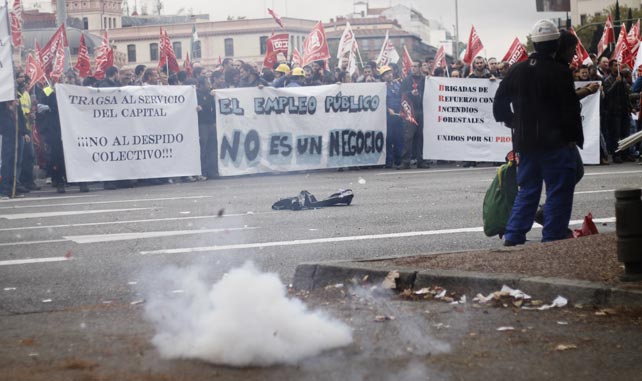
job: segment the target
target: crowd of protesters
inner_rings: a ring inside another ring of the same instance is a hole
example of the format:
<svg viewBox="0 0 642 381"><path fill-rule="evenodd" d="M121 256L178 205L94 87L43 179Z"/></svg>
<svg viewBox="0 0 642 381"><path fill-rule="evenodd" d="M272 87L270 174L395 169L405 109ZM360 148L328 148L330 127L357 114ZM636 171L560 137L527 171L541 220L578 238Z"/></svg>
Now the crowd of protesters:
<svg viewBox="0 0 642 381"><path fill-rule="evenodd" d="M357 72L350 74L345 66L332 71L327 69L323 60L301 67L278 61L272 68L263 68L248 62L227 58L217 65L209 68L196 63L190 71L182 71L168 75L165 68L149 67L140 64L134 68L108 68L102 81L89 76L81 81L73 71L67 72L58 82L95 87L114 87L138 85L191 85L196 88L198 103L198 123L202 173L198 176L185 177L180 179L155 179L116 181L104 182L104 189L131 187L141 184L159 184L177 181L201 181L218 177L217 164L216 107L213 95L215 89L271 86L276 87L298 87L342 83L385 82L387 89L387 134L385 167L403 170L414 167L429 168L429 162L423 158L423 99L425 78L431 76L458 78L484 78L492 81L504 78L511 66L494 58L475 57L470 66L459 60L447 66L433 68L432 59L414 61L407 76L403 77L401 68L395 64L379 66L373 61L367 62ZM2 162L0 188L0 196L10 196L14 175L17 183L16 194L41 189L35 182L34 166L37 165L46 172L47 181L61 193L66 191L65 167L57 105L53 86L36 84L30 92L25 91L29 80L17 69L16 84L18 101L0 103L0 132L2 136ZM601 83L601 164L635 161L639 154L639 147L620 153L615 152L619 140L640 129L639 122L631 114L640 112L640 92L642 88L642 76L633 83L631 69L605 57L591 56L593 64L571 68L576 81L589 81ZM413 109L412 118L403 118L402 99L408 99ZM18 151L15 150L16 118L19 138ZM88 184L78 184L81 192L89 192ZM464 167L475 166L475 162L465 162Z"/></svg>

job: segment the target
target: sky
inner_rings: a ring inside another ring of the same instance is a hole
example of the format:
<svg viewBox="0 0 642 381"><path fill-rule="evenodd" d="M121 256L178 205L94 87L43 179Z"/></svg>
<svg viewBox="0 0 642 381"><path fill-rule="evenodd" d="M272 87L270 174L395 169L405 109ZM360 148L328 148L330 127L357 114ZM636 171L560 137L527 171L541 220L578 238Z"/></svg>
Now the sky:
<svg viewBox="0 0 642 381"><path fill-rule="evenodd" d="M460 41L467 42L471 27L473 24L485 48L482 56L502 58L516 36L522 43L526 43L526 37L537 20L544 18L566 18L566 13L538 13L535 9L535 0L458 0L459 27ZM180 11L186 14L192 13L208 13L212 21L223 20L230 16L244 16L248 18L256 18L269 17L266 10L269 6L282 16L327 21L338 16L344 16L353 12L353 0L188 0L161 0L164 6L162 14L175 14ZM401 4L415 8L427 18L438 20L453 33L455 22L455 0L368 0L370 8L389 6ZM146 3L151 11L154 0L128 0L131 9L136 2L139 8ZM38 1L43 4L43 10L47 8L50 0L24 0L25 8L28 8Z"/></svg>

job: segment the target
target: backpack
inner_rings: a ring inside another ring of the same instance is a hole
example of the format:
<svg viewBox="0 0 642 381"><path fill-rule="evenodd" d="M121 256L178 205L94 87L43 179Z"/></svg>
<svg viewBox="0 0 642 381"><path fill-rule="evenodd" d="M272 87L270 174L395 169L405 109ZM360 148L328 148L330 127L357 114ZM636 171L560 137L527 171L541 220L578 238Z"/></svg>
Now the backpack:
<svg viewBox="0 0 642 381"><path fill-rule="evenodd" d="M486 193L483 203L483 221L484 233L489 237L496 235L503 236L518 191L517 178L517 166L516 162L511 160L506 164L501 165L498 169L496 175Z"/></svg>

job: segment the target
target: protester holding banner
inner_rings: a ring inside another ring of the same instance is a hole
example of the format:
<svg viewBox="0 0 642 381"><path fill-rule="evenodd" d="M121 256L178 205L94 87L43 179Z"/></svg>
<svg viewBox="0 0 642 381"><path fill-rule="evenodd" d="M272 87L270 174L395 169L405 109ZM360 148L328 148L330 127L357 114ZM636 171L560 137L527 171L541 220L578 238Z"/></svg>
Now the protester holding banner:
<svg viewBox="0 0 642 381"><path fill-rule="evenodd" d="M423 100L425 84L425 77L421 71L422 65L422 61L415 61L412 66L410 75L405 78L401 85L400 90L402 98L407 97L412 105L412 109L413 113L412 117L413 121L408 120L404 120L403 125L403 136L402 163L396 168L402 170L410 168L410 162L414 153L417 161L417 168L429 168L428 164L423 161L423 145L424 141L423 130Z"/></svg>
<svg viewBox="0 0 642 381"><path fill-rule="evenodd" d="M542 242L568 238L567 228L571 215L576 178L575 146L583 147L584 139L579 101L575 91L572 75L567 65L562 64L555 60L554 56L558 47L560 34L555 24L546 19L536 22L531 36L535 50L528 60L515 64L506 77L499 85L493 105L493 111L496 121L504 123L513 130L513 142L515 151L519 153L519 168L517 173L519 189L506 229L504 246L524 245L527 233L531 230L542 191L542 181L546 184L545 218L542 233Z"/></svg>
<svg viewBox="0 0 642 381"><path fill-rule="evenodd" d="M382 81L386 83L387 92L386 97L387 120L386 139L386 160L385 167L390 168L401 165L403 138L403 124L400 115L401 101L400 84L394 80L392 68L388 66L383 66L379 71Z"/></svg>
<svg viewBox="0 0 642 381"><path fill-rule="evenodd" d="M23 113L19 110L20 106L14 101L0 102L0 135L2 135L0 175L2 179L0 182L0 197L14 197L14 184L17 164L16 159L17 155L16 146L18 141L29 142L30 140ZM29 191L21 187L16 187L15 194L27 193Z"/></svg>
<svg viewBox="0 0 642 381"><path fill-rule="evenodd" d="M336 83L336 81L333 74L329 71L324 68L325 64L324 60L318 60L311 63L311 67L313 75L312 79L321 82L321 84L331 84Z"/></svg>
<svg viewBox="0 0 642 381"><path fill-rule="evenodd" d="M609 66L610 74L603 80L604 96L604 108L605 112L604 121L607 127L604 129L608 152L612 157L614 163L622 163L625 159L629 160L629 156L625 156L620 152L616 152L619 140L628 136L630 128L630 114L632 110L630 100L630 89L623 77L621 65L617 60L613 59L609 61Z"/></svg>
<svg viewBox="0 0 642 381"><path fill-rule="evenodd" d="M209 178L214 178L218 176L217 162L218 150L216 131L215 100L211 93L211 87L207 78L199 77L196 81L196 89L198 108L197 106L201 168L201 175L197 180L205 180Z"/></svg>
<svg viewBox="0 0 642 381"><path fill-rule="evenodd" d="M25 123L29 138L22 141L20 145L23 147L19 149L18 172L17 176L18 183L28 190L38 190L41 188L35 184L33 169L35 162L35 152L33 142L33 124L31 96L27 90L27 85L30 79L21 72L17 74L16 87L18 98L25 121Z"/></svg>

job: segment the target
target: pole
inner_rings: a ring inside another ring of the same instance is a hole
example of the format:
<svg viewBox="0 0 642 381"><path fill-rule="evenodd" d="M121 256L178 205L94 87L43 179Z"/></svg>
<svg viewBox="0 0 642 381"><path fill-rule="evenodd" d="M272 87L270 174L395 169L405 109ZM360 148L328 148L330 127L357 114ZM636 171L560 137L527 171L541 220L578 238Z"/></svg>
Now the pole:
<svg viewBox="0 0 642 381"><path fill-rule="evenodd" d="M16 105L14 100L14 133L15 137L14 142L14 151L13 174L13 178L12 185L11 198L14 198L16 196L17 176L17 169L19 145L19 128L18 115L18 111L22 112L23 111L18 109L22 105Z"/></svg>
<svg viewBox="0 0 642 381"><path fill-rule="evenodd" d="M456 19L455 28L455 52L454 56L456 61L459 57L459 28L458 7L458 0L455 0L455 15Z"/></svg>

